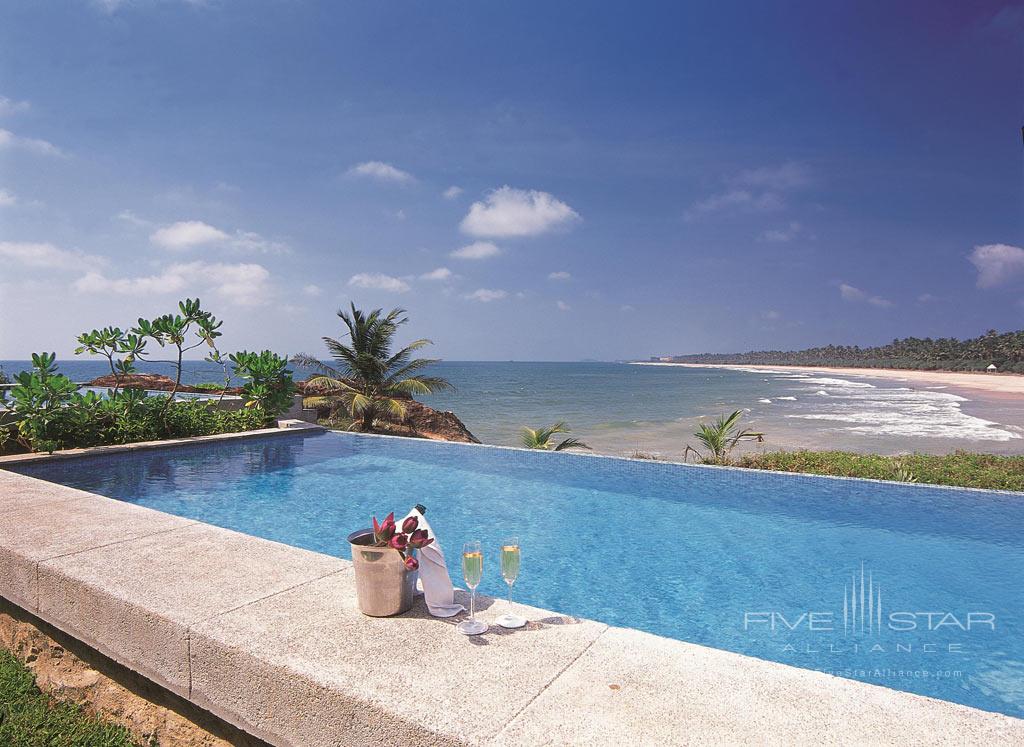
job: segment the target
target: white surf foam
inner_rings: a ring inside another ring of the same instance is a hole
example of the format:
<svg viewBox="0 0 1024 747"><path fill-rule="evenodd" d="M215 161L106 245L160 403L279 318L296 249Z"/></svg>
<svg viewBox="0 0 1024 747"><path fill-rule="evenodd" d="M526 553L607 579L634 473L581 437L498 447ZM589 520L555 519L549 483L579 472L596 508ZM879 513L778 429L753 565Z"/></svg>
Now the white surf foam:
<svg viewBox="0 0 1024 747"><path fill-rule="evenodd" d="M964 413L960 405L968 399L951 393L905 388L850 387L842 391L832 390L827 407L813 412L787 415L796 419L830 421L849 424L843 429L859 434L939 438L1002 442L1020 438L1021 434L998 423Z"/></svg>

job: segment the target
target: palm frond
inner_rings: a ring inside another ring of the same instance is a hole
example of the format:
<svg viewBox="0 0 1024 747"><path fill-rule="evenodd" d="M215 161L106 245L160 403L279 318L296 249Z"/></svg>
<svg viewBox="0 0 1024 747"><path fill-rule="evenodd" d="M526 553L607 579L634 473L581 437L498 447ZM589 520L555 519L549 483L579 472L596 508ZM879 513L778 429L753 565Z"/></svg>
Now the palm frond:
<svg viewBox="0 0 1024 747"><path fill-rule="evenodd" d="M342 378L341 373L318 358L307 354L300 353L292 356L291 361L294 365L308 369L318 371L322 374L334 378Z"/></svg>
<svg viewBox="0 0 1024 747"><path fill-rule="evenodd" d="M374 404L373 399L360 392L356 392L352 394L349 406L352 416L356 417L364 415L366 411L372 408Z"/></svg>
<svg viewBox="0 0 1024 747"><path fill-rule="evenodd" d="M377 402L382 405L385 412L397 420L404 420L407 410L406 406L401 400L393 398L386 398Z"/></svg>
<svg viewBox="0 0 1024 747"><path fill-rule="evenodd" d="M580 448L589 450L592 448L577 438L571 437L564 440L556 446L555 445L554 451L560 451L572 448Z"/></svg>

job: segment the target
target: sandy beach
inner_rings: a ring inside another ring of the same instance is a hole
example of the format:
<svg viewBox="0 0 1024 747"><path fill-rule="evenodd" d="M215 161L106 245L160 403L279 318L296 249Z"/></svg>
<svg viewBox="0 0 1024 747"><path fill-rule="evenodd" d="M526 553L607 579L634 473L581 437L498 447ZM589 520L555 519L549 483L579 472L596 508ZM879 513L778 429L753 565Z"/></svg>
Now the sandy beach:
<svg viewBox="0 0 1024 747"><path fill-rule="evenodd" d="M997 394L1024 396L1024 375L1012 374L929 371L890 369L814 367L802 366L675 363L658 362L638 362L637 365L667 366L678 366L694 368L715 368L745 370L755 368L760 370L806 372L884 379L922 385L943 385L958 389L971 389Z"/></svg>

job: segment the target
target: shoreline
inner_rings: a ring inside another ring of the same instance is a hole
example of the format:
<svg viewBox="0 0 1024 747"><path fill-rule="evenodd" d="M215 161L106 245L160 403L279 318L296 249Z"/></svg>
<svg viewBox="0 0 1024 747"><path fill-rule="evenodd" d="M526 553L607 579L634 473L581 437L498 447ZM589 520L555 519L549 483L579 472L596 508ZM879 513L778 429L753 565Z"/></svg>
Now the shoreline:
<svg viewBox="0 0 1024 747"><path fill-rule="evenodd" d="M968 389L986 392L990 394L1024 397L1024 375L1003 373L999 374L916 370L912 369L886 369L784 365L679 363L638 361L628 365L670 366L740 370L758 370L788 372L811 372L900 381L922 385L943 385L959 389Z"/></svg>

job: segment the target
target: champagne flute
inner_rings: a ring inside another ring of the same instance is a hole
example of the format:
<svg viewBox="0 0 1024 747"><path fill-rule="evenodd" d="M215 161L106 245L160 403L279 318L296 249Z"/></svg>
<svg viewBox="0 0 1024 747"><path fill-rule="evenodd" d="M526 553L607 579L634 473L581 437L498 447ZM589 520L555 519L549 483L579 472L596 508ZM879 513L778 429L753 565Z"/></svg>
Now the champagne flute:
<svg viewBox="0 0 1024 747"><path fill-rule="evenodd" d="M458 631L466 635L476 635L484 633L488 628L487 624L475 619L475 603L476 589L482 579L483 565L483 555L480 541L471 541L464 544L462 556L462 566L464 579L471 592L470 618L461 622L457 626Z"/></svg>
<svg viewBox="0 0 1024 747"><path fill-rule="evenodd" d="M520 628L526 625L526 619L513 613L512 598L513 585L517 579L520 568L520 547L518 537L509 537L502 542L501 551L501 573L509 588L508 599L508 612L502 615L496 620L497 624L505 628Z"/></svg>

